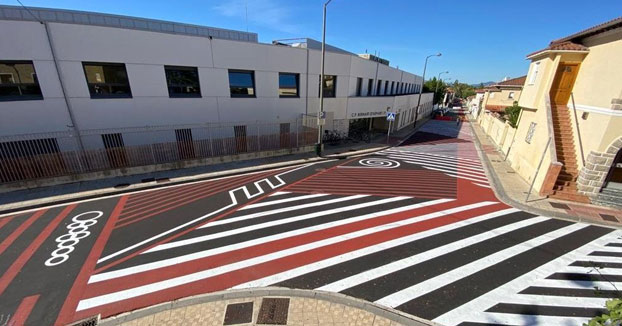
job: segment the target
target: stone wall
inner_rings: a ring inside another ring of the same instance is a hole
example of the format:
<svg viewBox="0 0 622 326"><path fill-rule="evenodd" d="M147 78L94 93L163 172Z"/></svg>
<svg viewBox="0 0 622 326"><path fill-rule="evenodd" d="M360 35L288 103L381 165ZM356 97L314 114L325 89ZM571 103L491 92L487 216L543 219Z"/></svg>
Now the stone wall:
<svg viewBox="0 0 622 326"><path fill-rule="evenodd" d="M599 152L591 151L587 157L585 166L581 170L577 182L578 189L581 193L593 198L596 197L604 185L607 176L612 166L617 153L622 147L622 137L619 137L607 150L607 152Z"/></svg>

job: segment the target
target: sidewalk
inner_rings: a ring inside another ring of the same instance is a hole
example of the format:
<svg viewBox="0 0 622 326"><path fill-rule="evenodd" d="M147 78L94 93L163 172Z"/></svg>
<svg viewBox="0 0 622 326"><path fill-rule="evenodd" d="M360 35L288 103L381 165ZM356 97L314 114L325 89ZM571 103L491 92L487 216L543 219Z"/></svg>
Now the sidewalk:
<svg viewBox="0 0 622 326"><path fill-rule="evenodd" d="M410 125L390 135L389 145L387 145L386 135L378 135L368 143L364 142L343 144L335 146L331 145L324 145L323 157L317 157L315 152L311 152L240 161L236 161L190 168L155 172L79 182L0 193L0 214L10 213L18 210L38 208L49 205L65 203L77 200L84 200L165 186L210 179L227 176L301 164L314 162L327 159L344 158L350 155L362 155L384 149L388 146L394 146L411 135L416 130ZM428 120L424 120L417 123L417 128L423 126Z"/></svg>
<svg viewBox="0 0 622 326"><path fill-rule="evenodd" d="M257 288L259 289L226 291L186 298L123 314L100 321L99 326L129 326L166 325L203 326L238 325L242 326L253 325L307 325L340 326L354 325L369 326L399 326L403 325L424 326L436 325L431 322L413 317L393 309L388 308L340 294L308 290L297 290L282 288Z"/></svg>
<svg viewBox="0 0 622 326"><path fill-rule="evenodd" d="M489 178L497 197L507 204L535 214L561 218L616 227L622 227L622 211L610 208L593 205L554 200L540 196L537 191L533 190L527 202L526 198L530 185L512 169L509 163L505 159L503 153L499 152L494 144L486 135L478 124L471 120L470 124L482 155L482 160L489 170Z"/></svg>

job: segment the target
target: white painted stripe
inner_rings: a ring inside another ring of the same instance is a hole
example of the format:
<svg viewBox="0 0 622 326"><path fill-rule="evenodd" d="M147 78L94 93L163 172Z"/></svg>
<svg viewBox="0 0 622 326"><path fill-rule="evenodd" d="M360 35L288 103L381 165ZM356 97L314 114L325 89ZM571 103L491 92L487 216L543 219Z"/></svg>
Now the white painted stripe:
<svg viewBox="0 0 622 326"><path fill-rule="evenodd" d="M435 228L388 241L375 245L350 252L306 265L245 283L232 287L235 289L268 286L277 283L331 266L361 257L398 246L406 243L425 238L458 228L519 211L519 210L512 208L482 215L458 222Z"/></svg>
<svg viewBox="0 0 622 326"><path fill-rule="evenodd" d="M478 186L492 189L492 188L491 186L477 183L473 183Z"/></svg>
<svg viewBox="0 0 622 326"><path fill-rule="evenodd" d="M458 159L462 160L471 161L478 164L481 164L479 160L475 159L471 159L459 157L445 155L432 153L428 152L414 151L403 151L392 149L387 150L390 151L396 151L404 153L418 154L425 155L434 156L443 158ZM451 145L453 150L453 146L455 146L456 145Z"/></svg>
<svg viewBox="0 0 622 326"><path fill-rule="evenodd" d="M568 266L558 272L563 273L574 273L585 274L596 275L600 274L609 275L622 275L622 268L606 268L608 267L602 268L589 267L573 266Z"/></svg>
<svg viewBox="0 0 622 326"><path fill-rule="evenodd" d="M285 199L276 200L265 202L261 202L249 205L246 206L240 209L240 211L245 210L274 205L289 202L308 199L320 197L329 195L327 194L309 194L311 195L306 195L294 197L285 198Z"/></svg>
<svg viewBox="0 0 622 326"><path fill-rule="evenodd" d="M379 228L370 228L294 247L222 266L189 274L128 289L82 300L78 304L77 311L93 308L99 306L148 294L216 276L248 267L322 247L378 232L403 226L409 224L417 223L421 221L470 209L495 204L495 202L481 202L478 203L450 209L421 216L414 217L407 220L386 224Z"/></svg>
<svg viewBox="0 0 622 326"><path fill-rule="evenodd" d="M523 290L531 286L539 286L538 282L543 282L545 287L574 288L579 288L576 281L544 280L543 279L567 266L575 261L580 260L590 252L602 246L621 234L621 231L616 231L606 235L587 244L574 251L571 251L559 257L544 264L530 272L526 273L491 291L434 319L434 321L444 325L455 325L471 318L479 318L481 313L498 303L512 297ZM594 289L591 286L582 288ZM611 285L607 284L611 289Z"/></svg>
<svg viewBox="0 0 622 326"><path fill-rule="evenodd" d="M375 279L427 261L484 241L534 224L540 223L550 219L543 217L535 217L507 225L460 240L402 259L393 262L386 265L380 266L323 286L317 289L325 291L338 292Z"/></svg>
<svg viewBox="0 0 622 326"><path fill-rule="evenodd" d="M196 237L162 244L145 251L145 253L149 253L193 244L230 236L246 232L270 227L314 218L322 216L344 212L383 204L408 199L412 197L408 197L403 196L399 197L393 197L375 201L341 207L333 209L296 216L280 219L273 221L251 225L245 227L237 228L225 231ZM351 199L361 198L366 195L349 196L357 198L350 198ZM234 219L249 219L248 215ZM260 217L267 215L267 214L256 215ZM275 212L272 214L281 213L280 209L279 212Z"/></svg>
<svg viewBox="0 0 622 326"><path fill-rule="evenodd" d="M535 325L558 326L563 326L574 325L578 326L583 324L589 322L590 318L580 317L562 317L554 316L532 315L498 313L484 312L477 316L470 316L470 318L464 321L488 324L509 325L513 326L518 325ZM446 326L452 326L458 324L443 324Z"/></svg>
<svg viewBox="0 0 622 326"><path fill-rule="evenodd" d="M269 197L283 195L291 193L289 192L283 191L280 191L273 193L269 195Z"/></svg>
<svg viewBox="0 0 622 326"><path fill-rule="evenodd" d="M432 155L424 153L418 152L403 152L396 151L388 153L384 155L396 155L409 157L428 160L451 163L458 163L475 167L481 167L482 165L478 161L474 162L473 160L463 157L443 156Z"/></svg>
<svg viewBox="0 0 622 326"><path fill-rule="evenodd" d="M622 263L622 257L604 256L587 256L583 259L581 259L581 261L585 261L594 262L597 264L600 262L605 263ZM595 249L598 250L603 248L598 248L600 249Z"/></svg>
<svg viewBox="0 0 622 326"><path fill-rule="evenodd" d="M401 159L408 162L415 164L423 165L438 166L448 167L448 168L464 170L468 170L468 172L483 174L484 173L482 168L479 168L459 165L458 163L448 163L440 162L425 160L418 158L412 157L390 155L386 157Z"/></svg>
<svg viewBox="0 0 622 326"><path fill-rule="evenodd" d="M487 183L489 182L475 179L462 176L449 174L450 173L444 173L447 175L451 177L453 177L468 180L475 182L480 182L480 183L484 182Z"/></svg>
<svg viewBox="0 0 622 326"><path fill-rule="evenodd" d="M322 201L304 204L277 209L244 215L216 221L211 222L207 224L203 225L198 228L199 229L207 228L219 225L228 224L235 222L276 214L298 210L313 207L332 204L368 197L370 195L352 195L354 196L341 197L333 199Z"/></svg>
<svg viewBox="0 0 622 326"><path fill-rule="evenodd" d="M468 168L476 170L483 170L482 166L469 162L463 162L463 161L443 159L435 157L427 157L419 154L415 155L397 154L388 154L387 157L394 158L404 159L415 160L423 161L429 163L436 163L455 166L459 165L461 167Z"/></svg>
<svg viewBox="0 0 622 326"><path fill-rule="evenodd" d="M483 176L475 175L466 173L461 171L449 170L450 169L431 167L425 166L423 167L427 169L434 170L444 172L449 174L456 175L467 178L472 178L479 179L482 181L486 181L487 183L487 179L485 175ZM473 179L468 179L471 180Z"/></svg>
<svg viewBox="0 0 622 326"><path fill-rule="evenodd" d="M590 281L568 280L561 280L543 279L535 282L532 286L547 287L567 288L578 289L593 289L597 288L601 290L616 290L616 286L618 289L622 287L622 282L613 282L612 281L613 285L606 281Z"/></svg>
<svg viewBox="0 0 622 326"><path fill-rule="evenodd" d="M551 296L543 295L521 294L516 294L511 296L505 297L502 303L512 304L533 305L564 307L591 308L605 308L605 303L609 298L576 297L568 296Z"/></svg>
<svg viewBox="0 0 622 326"><path fill-rule="evenodd" d="M135 249L153 241L202 221L208 218L235 206L238 204L235 193L243 190L247 193L248 191L245 186L242 186L229 191L229 195L232 203L221 208L180 225L139 242L99 259L97 262L98 264ZM275 175L274 177L282 181L279 177L300 169L320 163L320 161L299 166L293 169Z"/></svg>
<svg viewBox="0 0 622 326"><path fill-rule="evenodd" d="M466 171L462 169L452 168L441 166L435 164L429 163L422 163L408 160L404 160L404 162L413 164L417 164L427 169L440 171L453 174L457 174L475 178L486 179L485 173L475 173L471 171Z"/></svg>
<svg viewBox="0 0 622 326"><path fill-rule="evenodd" d="M435 205L453 201L453 199L440 199L438 200L430 201L363 215L299 229L233 244L221 247L206 250L171 258L103 273L92 275L89 280L89 283L97 282L129 275L174 265L190 261L245 248L289 237L298 236L304 234L364 220L411 210ZM482 202L474 205L484 206L493 204L496 202ZM475 206L470 205L464 209L470 209L475 208ZM456 211L461 211L457 208Z"/></svg>
<svg viewBox="0 0 622 326"><path fill-rule="evenodd" d="M470 263L437 276L420 283L408 287L377 300L376 303L382 304L391 307L396 307L404 303L431 292L441 287L459 280L499 263L514 256L561 237L572 233L588 226L587 224L582 224L576 223L548 233L479 259Z"/></svg>

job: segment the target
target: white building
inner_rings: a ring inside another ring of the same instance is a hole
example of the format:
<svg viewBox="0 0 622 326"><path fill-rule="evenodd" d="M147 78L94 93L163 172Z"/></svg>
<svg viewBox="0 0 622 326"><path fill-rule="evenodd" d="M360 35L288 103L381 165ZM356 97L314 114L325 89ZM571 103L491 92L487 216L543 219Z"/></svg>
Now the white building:
<svg viewBox="0 0 622 326"><path fill-rule="evenodd" d="M257 42L257 34L155 20L96 13L37 8L24 9L12 6L0 6L0 128L0 136L65 132L80 132L86 149L107 147L120 136L125 146L146 144L153 139L131 139L128 130L135 134L150 128L168 126L170 131L166 136L172 141L180 138L174 126L230 125L231 133L249 135L253 133L244 126L259 122L292 122L304 116L317 116L319 101L320 43L309 39L293 44L263 44ZM371 126L379 129L386 128L386 111L397 112L396 129L412 124L422 81L421 77L389 66L371 55L365 58L334 47L328 47L326 57L325 110L327 114L327 126L347 130L350 119L375 118ZM418 116L423 117L432 109L432 93L423 95Z"/></svg>

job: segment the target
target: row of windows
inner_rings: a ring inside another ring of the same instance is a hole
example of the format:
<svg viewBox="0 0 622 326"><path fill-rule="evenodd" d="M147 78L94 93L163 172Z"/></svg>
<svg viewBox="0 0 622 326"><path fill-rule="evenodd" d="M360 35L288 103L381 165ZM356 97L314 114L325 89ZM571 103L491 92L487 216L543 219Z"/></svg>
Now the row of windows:
<svg viewBox="0 0 622 326"><path fill-rule="evenodd" d="M128 98L132 97L131 89L125 64L119 63L82 62L83 68L91 98ZM0 101L43 99L32 61L0 61ZM201 90L198 69L194 67L172 66L164 66L165 75L169 96L173 98L180 97L201 97ZM256 97L254 71L236 70L228 70L230 97ZM373 85L373 79L368 80L367 96L393 95L418 93L419 85L393 81L389 87L389 81L385 81L384 94L380 93L383 80L378 80L376 93L372 95ZM279 73L279 97L285 98L292 97L299 97L300 74L296 73ZM322 87L324 97L336 97L337 75L325 75ZM356 96L362 96L362 78L357 78ZM318 87L318 98L320 89Z"/></svg>
<svg viewBox="0 0 622 326"><path fill-rule="evenodd" d="M374 86L373 88L374 80L372 79L368 79L367 87L365 96L399 95L410 94L415 94L419 93L420 89L420 85L416 84L409 83L403 82L391 81L390 85L388 80L384 80L384 94L382 91L382 87L383 81L379 79L376 84L376 90L373 94ZM363 96L362 92L363 78L357 78L356 91L356 96Z"/></svg>

